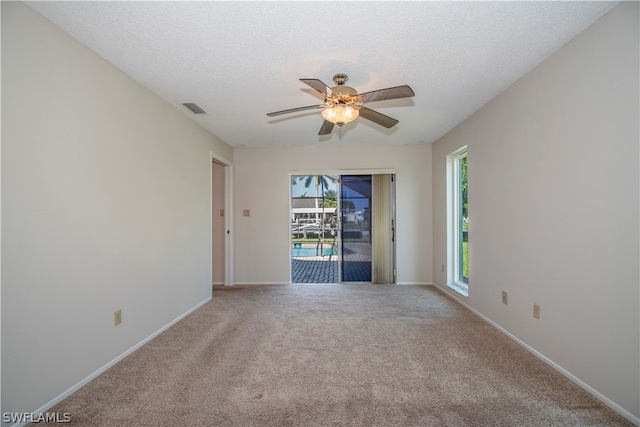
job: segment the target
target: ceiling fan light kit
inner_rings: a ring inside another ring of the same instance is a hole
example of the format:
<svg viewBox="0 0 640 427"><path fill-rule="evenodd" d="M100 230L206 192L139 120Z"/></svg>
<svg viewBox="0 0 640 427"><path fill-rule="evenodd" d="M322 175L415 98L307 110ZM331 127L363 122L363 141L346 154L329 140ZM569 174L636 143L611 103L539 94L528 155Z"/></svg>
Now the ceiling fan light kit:
<svg viewBox="0 0 640 427"><path fill-rule="evenodd" d="M336 86L330 88L318 79L299 79L303 82L322 94L324 98L323 104L284 110L266 114L271 117L279 115L311 109L323 109L322 115L325 120L318 135L328 135L333 129L334 125L340 128L345 124L362 117L389 129L399 122L392 118L363 106L363 103L415 96L412 89L406 85L373 91L360 94L353 88L345 85L349 77L345 74L336 74L332 77Z"/></svg>
<svg viewBox="0 0 640 427"><path fill-rule="evenodd" d="M355 89L343 85L348 79L347 74L335 74L333 79L336 86L332 87L325 97L325 106L321 114L325 119L339 127L356 119L359 115L358 111L362 105L356 98L357 92Z"/></svg>
<svg viewBox="0 0 640 427"><path fill-rule="evenodd" d="M322 117L339 127L356 119L359 115L358 109L351 106L345 105L338 104L326 107L322 112Z"/></svg>

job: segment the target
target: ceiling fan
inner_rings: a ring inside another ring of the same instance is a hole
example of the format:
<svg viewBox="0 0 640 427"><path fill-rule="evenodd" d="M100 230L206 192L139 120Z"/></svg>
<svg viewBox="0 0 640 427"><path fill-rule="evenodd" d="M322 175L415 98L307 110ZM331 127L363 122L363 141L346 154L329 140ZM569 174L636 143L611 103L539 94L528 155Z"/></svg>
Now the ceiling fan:
<svg viewBox="0 0 640 427"><path fill-rule="evenodd" d="M324 104L301 107L269 113L267 115L271 117L284 114L313 109L323 109L322 115L325 120L318 134L323 135L330 134L335 126L341 127L345 124L354 120L359 116L385 127L390 128L397 124L397 120L363 106L366 103L414 96L415 94L411 88L406 85L377 90L358 94L355 89L344 85L348 78L347 74L337 74L332 77L336 86L330 88L319 79L299 79L324 96Z"/></svg>

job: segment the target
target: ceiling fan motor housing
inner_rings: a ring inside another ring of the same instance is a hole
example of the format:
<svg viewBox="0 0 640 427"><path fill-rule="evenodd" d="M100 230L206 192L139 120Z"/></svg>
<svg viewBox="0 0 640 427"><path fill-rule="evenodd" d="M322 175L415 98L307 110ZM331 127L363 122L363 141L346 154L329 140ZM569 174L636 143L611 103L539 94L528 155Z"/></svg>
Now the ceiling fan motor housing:
<svg viewBox="0 0 640 427"><path fill-rule="evenodd" d="M336 74L333 76L333 80L336 86L332 87L331 91L336 93L340 95L349 95L344 97L340 97L342 102L339 103L347 103L353 96L357 95L357 91L354 88L344 85L348 79L348 75L344 74Z"/></svg>

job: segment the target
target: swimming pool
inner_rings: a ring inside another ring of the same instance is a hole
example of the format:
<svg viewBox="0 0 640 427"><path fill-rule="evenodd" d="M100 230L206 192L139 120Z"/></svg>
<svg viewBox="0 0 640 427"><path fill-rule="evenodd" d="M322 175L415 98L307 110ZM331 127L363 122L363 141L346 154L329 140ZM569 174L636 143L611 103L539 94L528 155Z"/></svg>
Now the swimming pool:
<svg viewBox="0 0 640 427"><path fill-rule="evenodd" d="M316 249L315 247L310 248L306 248L294 247L292 250L292 257L301 257L320 256L320 248ZM323 251L323 255L326 256L332 255L332 247L325 247ZM337 252L336 248L333 248L333 254L334 256Z"/></svg>

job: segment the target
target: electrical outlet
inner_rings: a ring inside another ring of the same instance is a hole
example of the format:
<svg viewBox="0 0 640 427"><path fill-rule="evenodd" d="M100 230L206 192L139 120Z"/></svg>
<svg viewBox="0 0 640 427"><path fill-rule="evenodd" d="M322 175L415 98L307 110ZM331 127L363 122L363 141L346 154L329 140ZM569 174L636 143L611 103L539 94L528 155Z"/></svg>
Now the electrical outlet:
<svg viewBox="0 0 640 427"><path fill-rule="evenodd" d="M446 272L445 271L445 266L443 263L441 267L442 273Z"/></svg>
<svg viewBox="0 0 640 427"><path fill-rule="evenodd" d="M502 303L504 304L508 304L508 295L507 291L502 291Z"/></svg>
<svg viewBox="0 0 640 427"><path fill-rule="evenodd" d="M533 317L537 319L540 319L540 305L536 304L534 304L533 307Z"/></svg>
<svg viewBox="0 0 640 427"><path fill-rule="evenodd" d="M114 326L121 324L122 320L122 313L121 309L114 311Z"/></svg>

